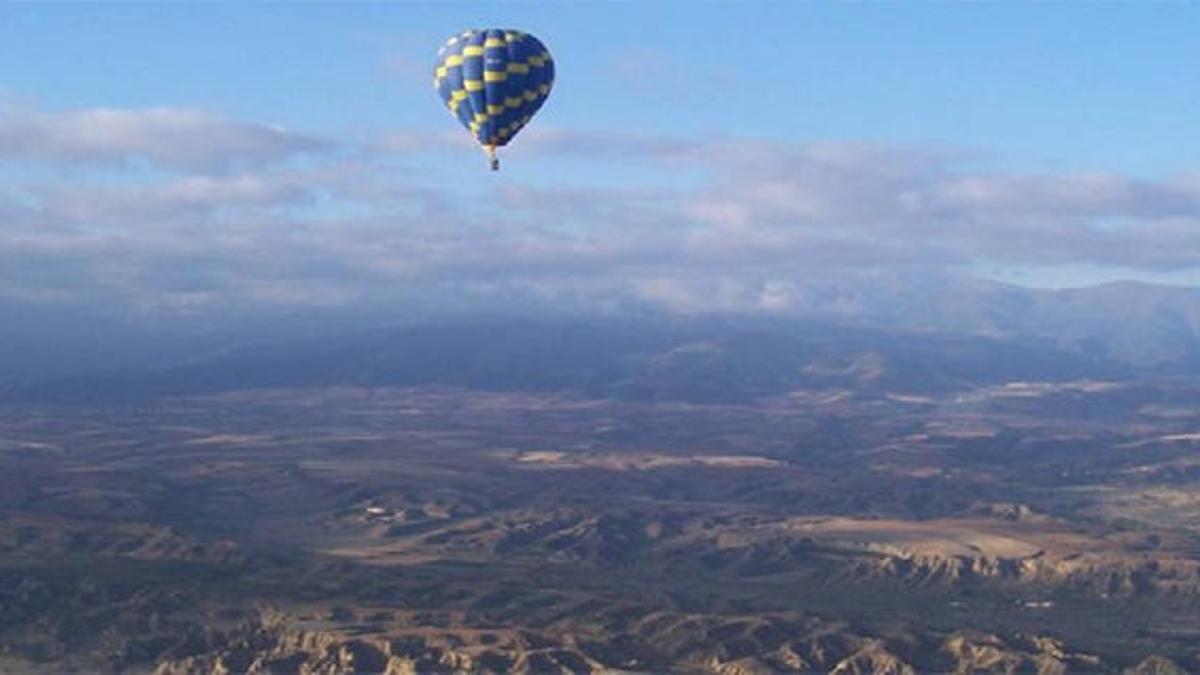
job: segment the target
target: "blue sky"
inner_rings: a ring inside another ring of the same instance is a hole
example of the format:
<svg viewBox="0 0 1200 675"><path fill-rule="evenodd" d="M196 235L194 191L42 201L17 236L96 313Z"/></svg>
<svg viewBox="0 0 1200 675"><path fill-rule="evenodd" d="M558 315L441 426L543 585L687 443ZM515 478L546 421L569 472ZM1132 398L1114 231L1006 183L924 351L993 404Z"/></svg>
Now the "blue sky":
<svg viewBox="0 0 1200 675"><path fill-rule="evenodd" d="M310 304L425 302L651 302L674 310L794 308L807 276L903 270L978 275L1037 285L1060 286L1128 278L1200 285L1200 162L1196 158L1196 120L1200 118L1200 5L1180 3L722 3L686 2L398 3L7 3L0 10L0 254L13 256L1 278L8 296L31 302L76 301L142 311L251 303ZM474 26L518 27L538 35L554 53L558 74L554 92L535 122L505 152L505 171L491 176L429 86L433 54L447 35Z"/></svg>
<svg viewBox="0 0 1200 675"><path fill-rule="evenodd" d="M449 3L102 4L0 5L0 62L7 64L1 81L11 92L53 107L165 105L208 109L323 132L375 132L398 127L435 129L447 123L424 84L432 54L445 36L465 26L506 25L526 27L549 43L561 68L558 89L542 121L562 126L707 136L728 135L797 140L844 139L945 144L978 149L1014 166L1118 170L1151 176L1195 168L1194 147L1180 140L1193 136L1200 111L1200 6L1162 3L847 3ZM633 86L640 59L649 82Z"/></svg>

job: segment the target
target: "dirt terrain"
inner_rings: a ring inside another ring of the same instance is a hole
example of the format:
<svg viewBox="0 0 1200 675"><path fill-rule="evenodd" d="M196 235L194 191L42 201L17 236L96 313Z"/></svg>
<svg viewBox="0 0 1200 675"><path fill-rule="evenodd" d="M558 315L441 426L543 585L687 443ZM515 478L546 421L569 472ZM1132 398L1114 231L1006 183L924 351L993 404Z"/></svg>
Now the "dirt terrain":
<svg viewBox="0 0 1200 675"><path fill-rule="evenodd" d="M10 403L0 409L0 671L349 672L669 670L733 673L804 671L875 673L990 670L1179 672L1200 669L1200 475L1193 457L1200 428L1200 393L1184 383L1022 382L942 394L813 389L739 403L617 400L547 392L491 392L439 387L275 389L156 399L120 405Z"/></svg>

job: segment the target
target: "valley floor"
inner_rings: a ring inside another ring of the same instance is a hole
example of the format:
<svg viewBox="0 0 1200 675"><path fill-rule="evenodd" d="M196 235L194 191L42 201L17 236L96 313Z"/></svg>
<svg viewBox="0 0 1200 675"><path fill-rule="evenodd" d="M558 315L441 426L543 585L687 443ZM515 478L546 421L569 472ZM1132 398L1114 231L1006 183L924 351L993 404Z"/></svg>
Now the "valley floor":
<svg viewBox="0 0 1200 675"><path fill-rule="evenodd" d="M621 401L560 394L425 388L274 389L158 399L120 406L6 404L0 411L0 672L122 671L195 672L632 671L881 673L990 670L1179 672L1200 669L1200 488L1200 391L1179 383L1027 382L944 395L809 389L738 404Z"/></svg>

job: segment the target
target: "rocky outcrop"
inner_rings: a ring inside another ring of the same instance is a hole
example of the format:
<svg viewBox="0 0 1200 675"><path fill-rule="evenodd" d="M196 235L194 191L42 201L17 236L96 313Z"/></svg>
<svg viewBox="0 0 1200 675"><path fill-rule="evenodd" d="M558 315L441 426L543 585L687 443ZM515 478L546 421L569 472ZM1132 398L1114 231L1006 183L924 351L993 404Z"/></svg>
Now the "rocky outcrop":
<svg viewBox="0 0 1200 675"><path fill-rule="evenodd" d="M855 578L883 578L900 580L916 585L953 584L976 580L985 580L1026 584L1032 587L1065 587L1105 596L1123 596L1160 592L1200 594L1200 564L1194 561L1088 555L1054 559L1041 555L1019 558L914 554L901 551L852 557L846 569L846 575Z"/></svg>
<svg viewBox="0 0 1200 675"><path fill-rule="evenodd" d="M1153 655L1146 658L1133 667L1129 668L1124 671L1125 675L1185 675L1188 671L1181 667L1173 661L1161 656Z"/></svg>
<svg viewBox="0 0 1200 675"><path fill-rule="evenodd" d="M279 672L294 672L306 675L343 675L351 673L382 673L396 675L436 672L477 673L526 672L587 672L598 664L569 646L545 638L534 640L540 647L532 647L529 640L515 634L504 640L481 640L475 631L436 633L422 630L357 638L339 630L301 630L288 627L286 620L258 626L246 626L229 634L224 642L205 652L180 658L164 658L156 666L154 675L224 675L236 673L255 675Z"/></svg>
<svg viewBox="0 0 1200 675"><path fill-rule="evenodd" d="M915 675L916 671L913 667L888 651L880 641L871 641L854 653L838 662L829 672L833 675Z"/></svg>

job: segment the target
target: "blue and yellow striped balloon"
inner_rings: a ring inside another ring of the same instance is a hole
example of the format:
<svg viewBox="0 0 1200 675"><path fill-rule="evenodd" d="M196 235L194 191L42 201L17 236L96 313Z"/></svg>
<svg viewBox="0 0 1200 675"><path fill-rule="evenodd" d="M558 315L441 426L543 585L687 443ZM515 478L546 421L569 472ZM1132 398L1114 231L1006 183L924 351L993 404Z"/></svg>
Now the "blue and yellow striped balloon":
<svg viewBox="0 0 1200 675"><path fill-rule="evenodd" d="M434 76L434 87L453 115L467 128L488 154L493 170L499 169L495 149L508 143L530 120L548 98L554 79L554 63L546 47L534 36L515 30L489 29L474 29L465 31L448 39L438 53Z"/></svg>

